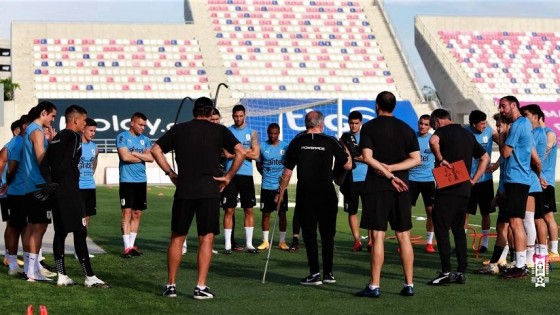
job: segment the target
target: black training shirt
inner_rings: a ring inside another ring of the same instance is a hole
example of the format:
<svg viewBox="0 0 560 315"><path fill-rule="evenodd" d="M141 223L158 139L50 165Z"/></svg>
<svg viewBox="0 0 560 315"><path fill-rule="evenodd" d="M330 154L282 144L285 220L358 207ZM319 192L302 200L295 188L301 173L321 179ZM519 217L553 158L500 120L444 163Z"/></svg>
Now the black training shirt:
<svg viewBox="0 0 560 315"><path fill-rule="evenodd" d="M320 189L328 184L332 184L333 178L333 157L336 163L345 164L347 160L347 156L344 150L336 138L320 133L300 133L289 143L284 162L284 166L292 171L297 166L298 187L302 186L311 189L315 188Z"/></svg>
<svg viewBox="0 0 560 315"><path fill-rule="evenodd" d="M211 122L207 120L200 120L194 119L188 122L178 124L174 126L155 142L162 148L160 149L165 153L175 150L175 159L177 163L179 179L175 194L175 198L182 199L195 199L220 198L219 183L212 178L221 176L220 169L220 159L223 147L229 152L234 153L234 148L239 142L229 130L225 126Z"/></svg>

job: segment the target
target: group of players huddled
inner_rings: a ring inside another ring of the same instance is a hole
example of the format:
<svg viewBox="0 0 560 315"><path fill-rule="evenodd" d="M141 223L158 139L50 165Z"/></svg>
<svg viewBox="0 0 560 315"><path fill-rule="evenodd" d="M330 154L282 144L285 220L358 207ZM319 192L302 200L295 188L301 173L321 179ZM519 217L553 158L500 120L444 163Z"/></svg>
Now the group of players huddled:
<svg viewBox="0 0 560 315"><path fill-rule="evenodd" d="M215 235L219 234L219 208L223 208L224 255L235 251L255 254L270 248L270 214L278 210L280 231L279 250L298 251L301 224L311 274L299 282L305 286L336 282L333 274L332 253L336 222L336 199L333 180L340 186L354 242L351 251L363 251L359 227L367 230L367 248L371 253L371 280L356 296L379 297L381 268L383 264L385 233L389 222L397 237L405 281L400 295L413 297L413 251L410 245L411 211L421 193L426 211L426 253L439 252L443 270L428 284L466 283L466 235L469 214L474 215L479 207L482 218L480 254L489 251L490 215L498 209L496 240L491 258L476 273L497 274L504 278L525 278L536 257L558 258L558 230L554 217L556 207L554 186L557 146L555 133L545 125L543 112L536 103L521 107L514 96L500 98L495 130L488 126L486 114L478 110L471 111L467 127L453 123L448 112L440 109L419 118L416 132L392 115L397 102L391 92L381 92L376 99L377 118L362 125L362 114L356 110L348 115L348 130L339 140L323 134L323 114L313 110L306 115L306 129L289 144L280 140L280 126L274 122L267 127L268 140L259 145L257 131L247 126L245 107L239 104L232 109L233 125L227 128L220 124L221 116L210 99L203 97L194 101L192 121L174 126L154 144L143 134L148 118L140 112L132 114L129 130L119 133L116 140L119 159L119 193L122 216L123 258L143 255L135 244L142 213L147 207L147 189L146 162L156 162L177 188L172 208L171 237L168 254L168 282L162 295L169 297L177 296L175 281L182 255L187 251L186 238L192 220L196 215L199 245L197 285L193 295L194 299L209 299L215 296L206 285ZM105 288L110 286L94 275L86 242L89 217L97 213L94 175L99 150L93 141L97 124L82 107L73 104L65 112L66 129L56 133L51 125L56 117L56 106L44 100L12 124L13 137L0 152L0 166L2 170L1 204L3 220L7 222L5 236L6 250L5 261L12 276L22 275L28 281L48 281L57 275L57 286L75 285L65 272L64 243L68 233L74 233L75 254L86 275L85 286ZM432 173L434 167L448 167L460 159L469 167L471 180L448 188L438 188ZM287 186L293 169L298 166L298 179L291 246L286 243L288 200ZM252 160L261 176L260 207L262 214L262 244L253 246L255 194ZM42 262L41 247L43 236L51 219L55 222L53 246L56 273L48 270ZM234 240L235 210L239 201L244 213L245 247ZM452 272L449 260L449 229L454 233L458 267ZM323 243L323 278L318 271L317 227ZM178 169L174 170L163 156L175 150ZM18 264L17 253L20 236L23 244L23 270ZM494 163L490 163L493 142L499 146L500 156ZM499 188L495 194L492 173L500 168ZM360 224L357 216L360 200L363 208ZM507 264L508 252L512 262Z"/></svg>

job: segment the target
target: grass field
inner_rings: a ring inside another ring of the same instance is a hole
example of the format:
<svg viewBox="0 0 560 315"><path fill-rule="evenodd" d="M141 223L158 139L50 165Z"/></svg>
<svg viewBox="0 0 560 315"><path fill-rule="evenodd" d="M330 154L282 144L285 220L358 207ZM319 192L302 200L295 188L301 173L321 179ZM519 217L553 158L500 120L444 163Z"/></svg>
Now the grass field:
<svg viewBox="0 0 560 315"><path fill-rule="evenodd" d="M334 273L338 283L314 287L299 286L299 279L309 274L304 249L291 253L273 249L270 261L266 284L261 283L266 257L266 252L255 255L241 253L214 255L209 276L209 285L217 296L212 300L200 301L191 299L196 279L196 237L189 238L189 251L184 257L177 283L179 296L174 299L161 297L162 287L166 281L166 251L169 237L170 207L174 188L167 186L149 188L149 209L144 214L137 243L144 255L133 259L122 259L122 239L120 233L120 212L118 204L118 187L98 187L98 215L91 220L90 237L108 253L97 256L92 260L94 270L99 277L112 285L111 290L89 289L83 286L83 274L74 258L67 259L68 274L80 285L66 288L57 287L55 283L29 283L7 276L4 268L0 277L0 314L23 314L28 304L47 306L50 314L294 314L302 313L313 314L369 314L373 313L390 314L402 313L435 314L445 313L460 314L506 314L555 313L557 300L560 293L560 272L555 270L550 273L550 281L545 288L535 288L529 277L522 280L501 280L493 276L476 275L472 273L490 253L475 260L473 251L469 250L469 272L466 284L435 287L425 285L440 268L439 255L425 253L422 245L415 245L415 297L406 298L399 295L403 281L396 241L388 240L386 244L386 255L381 284L382 297L378 299L359 298L352 296L369 282L369 256L367 252L351 253L352 242L345 213L339 212L337 228ZM254 246L261 242L260 211L255 211ZM415 221L412 235L425 235L424 221ZM235 234L238 241L244 240L243 228L239 224ZM215 248L221 251L223 247L223 234L216 238ZM423 206L413 210L413 216L423 216ZM479 217L471 217L471 224L479 224ZM238 222L242 222L242 212L237 210ZM47 255L47 261L53 265L52 255ZM292 235L290 222L287 235ZM291 221L293 211L287 214ZM494 239L489 242L492 249Z"/></svg>

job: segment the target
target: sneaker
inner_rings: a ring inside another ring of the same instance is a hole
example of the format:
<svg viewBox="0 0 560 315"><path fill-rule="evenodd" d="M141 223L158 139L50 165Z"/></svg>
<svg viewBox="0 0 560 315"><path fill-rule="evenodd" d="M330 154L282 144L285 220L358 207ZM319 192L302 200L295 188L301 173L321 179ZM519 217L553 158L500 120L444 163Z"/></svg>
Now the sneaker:
<svg viewBox="0 0 560 315"><path fill-rule="evenodd" d="M182 246L182 255L185 255L187 252L187 246Z"/></svg>
<svg viewBox="0 0 560 315"><path fill-rule="evenodd" d="M551 251L548 255L548 259L550 260L551 259L557 260L560 259L560 254L552 252Z"/></svg>
<svg viewBox="0 0 560 315"><path fill-rule="evenodd" d="M413 286L408 285L404 285L400 292L401 297L402 296L413 296L414 294L414 290Z"/></svg>
<svg viewBox="0 0 560 315"><path fill-rule="evenodd" d="M34 274L36 275L27 275L26 277L27 279L25 280L29 282L44 281L51 281L53 280L44 276L39 272L37 273Z"/></svg>
<svg viewBox="0 0 560 315"><path fill-rule="evenodd" d="M49 271L54 272L56 272L56 268L55 268L44 262L44 260L41 260L40 263L41 266ZM18 263L19 265L19 262Z"/></svg>
<svg viewBox="0 0 560 315"><path fill-rule="evenodd" d="M23 269L19 267L15 268L17 269L9 269L8 271L8 275L11 276L19 276L23 274Z"/></svg>
<svg viewBox="0 0 560 315"><path fill-rule="evenodd" d="M425 251L425 252L430 253L434 253L436 252L434 247L433 244L426 244Z"/></svg>
<svg viewBox="0 0 560 315"><path fill-rule="evenodd" d="M245 248L240 245L235 243L233 243L232 246L233 251L240 252L242 252L244 249Z"/></svg>
<svg viewBox="0 0 560 315"><path fill-rule="evenodd" d="M57 286L62 286L64 287L69 286L73 286L77 283L74 281L66 275L58 274L57 281Z"/></svg>
<svg viewBox="0 0 560 315"><path fill-rule="evenodd" d="M137 246L133 246L130 250L130 254L133 256L142 256L143 254L141 251L140 253Z"/></svg>
<svg viewBox="0 0 560 315"><path fill-rule="evenodd" d="M225 249L223 252L223 254L227 255L231 255L233 253L231 249Z"/></svg>
<svg viewBox="0 0 560 315"><path fill-rule="evenodd" d="M366 287L362 290L356 293L355 295L359 297L379 298L381 294L379 286L378 288L372 289L368 286L370 285L366 285Z"/></svg>
<svg viewBox="0 0 560 315"><path fill-rule="evenodd" d="M330 273L328 273L323 276L323 283L332 284L336 283L336 280L332 272Z"/></svg>
<svg viewBox="0 0 560 315"><path fill-rule="evenodd" d="M451 273L451 275L450 280L455 283L458 284L465 284L466 282L466 277L464 273L460 272L453 272L455 273Z"/></svg>
<svg viewBox="0 0 560 315"><path fill-rule="evenodd" d="M173 298L177 296L176 290L176 286L174 285L166 285L164 288L163 296Z"/></svg>
<svg viewBox="0 0 560 315"><path fill-rule="evenodd" d="M516 267L504 270L500 275L500 278L505 279L524 278L527 276L528 272L527 268L524 266L520 268Z"/></svg>
<svg viewBox="0 0 560 315"><path fill-rule="evenodd" d="M495 275L499 274L499 268L497 263L491 263L489 264L484 266L475 271L475 273L480 274L488 274Z"/></svg>
<svg viewBox="0 0 560 315"><path fill-rule="evenodd" d="M211 299L215 297L215 295L214 293L210 291L209 287L207 287L203 290L202 290L197 287L195 287L193 298L199 300Z"/></svg>
<svg viewBox="0 0 560 315"><path fill-rule="evenodd" d="M442 273L444 272L439 272L437 277L428 282L428 285L442 285L451 283L451 278L452 276L450 272Z"/></svg>
<svg viewBox="0 0 560 315"><path fill-rule="evenodd" d="M212 254L218 254L218 251L213 249L212 250Z"/></svg>
<svg viewBox="0 0 560 315"><path fill-rule="evenodd" d="M246 253L252 254L256 254L260 253L259 249L253 248L247 248Z"/></svg>
<svg viewBox="0 0 560 315"><path fill-rule="evenodd" d="M110 288L110 285L109 285L100 279L95 276L90 277L86 276L85 285L86 287L91 288L91 287L95 288L99 288L106 289Z"/></svg>
<svg viewBox="0 0 560 315"><path fill-rule="evenodd" d="M282 250L290 250L290 248L287 244L286 242L281 242L278 244L278 248Z"/></svg>
<svg viewBox="0 0 560 315"><path fill-rule="evenodd" d="M361 242L355 242L355 243L352 248L352 252L357 252L362 251L362 246Z"/></svg>
<svg viewBox="0 0 560 315"><path fill-rule="evenodd" d="M485 246L481 246L478 251L478 253L484 253L488 252L488 248Z"/></svg>
<svg viewBox="0 0 560 315"><path fill-rule="evenodd" d="M300 284L305 285L314 285L314 286L318 285L322 285L323 283L319 274L315 274L317 275L310 275L300 280Z"/></svg>
<svg viewBox="0 0 560 315"><path fill-rule="evenodd" d="M269 243L268 241L264 241L256 248L259 250L265 250L269 249L270 244Z"/></svg>
<svg viewBox="0 0 560 315"><path fill-rule="evenodd" d="M41 268L39 272L44 276L48 278L52 278L58 275L56 274L58 273L52 272L50 271L45 268Z"/></svg>
<svg viewBox="0 0 560 315"><path fill-rule="evenodd" d="M133 248L128 248L126 249L125 249L123 254L123 258L132 258L131 249Z"/></svg>
<svg viewBox="0 0 560 315"><path fill-rule="evenodd" d="M294 237L292 243L289 248L289 251L293 252L299 250L299 239L298 237Z"/></svg>

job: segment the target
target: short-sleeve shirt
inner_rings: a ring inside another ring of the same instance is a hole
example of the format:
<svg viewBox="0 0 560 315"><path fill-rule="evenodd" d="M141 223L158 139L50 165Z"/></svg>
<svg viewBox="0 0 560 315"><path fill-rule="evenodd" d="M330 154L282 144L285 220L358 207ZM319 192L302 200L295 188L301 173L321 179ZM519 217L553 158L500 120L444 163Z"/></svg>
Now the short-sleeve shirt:
<svg viewBox="0 0 560 315"><path fill-rule="evenodd" d="M48 145L48 141L44 137L43 128L33 121L27 128L24 136L23 163L20 163L19 168L23 166L22 170L25 177L24 194L27 194L39 190L35 185L46 183L41 173L39 165L36 157L34 148L33 144L30 139L30 135L34 132L39 131L44 140L43 139L43 144L46 151Z"/></svg>
<svg viewBox="0 0 560 315"><path fill-rule="evenodd" d="M251 143L254 130L245 125L243 128L239 128L233 125L228 128L242 145L246 149L251 149ZM245 160L239 169L237 173L239 175L253 176L253 167L252 160L246 158ZM228 159L226 163L226 172L232 167L233 159Z"/></svg>
<svg viewBox="0 0 560 315"><path fill-rule="evenodd" d="M373 154L373 158L382 163L389 164L393 164L401 162L410 157L410 153L419 151L419 144L414 130L405 123L399 119L391 116L378 116L378 117L365 123L362 127L361 132L360 146L362 149L367 148L371 149ZM369 167L366 179L365 191L369 193L377 191L393 191L395 189L389 180L376 174L373 168ZM393 172L394 175L408 184L409 171L407 170Z"/></svg>
<svg viewBox="0 0 560 315"><path fill-rule="evenodd" d="M532 129L532 134L534 141L537 154L542 165L544 161L546 154L547 137L544 129L540 126ZM542 187L539 178L533 170L530 175L530 186L529 193L538 192L542 192Z"/></svg>
<svg viewBox="0 0 560 315"><path fill-rule="evenodd" d="M289 144L284 162L284 166L288 169L293 170L297 165L297 176L298 180L297 185L298 189L303 189L310 192L318 192L323 191L328 187L332 187L333 177L333 157L336 163L345 164L348 158L343 148L336 138L320 133L300 133Z"/></svg>
<svg viewBox="0 0 560 315"><path fill-rule="evenodd" d="M493 129L489 127L486 127L483 132L479 133L474 130L470 125L465 128L472 133L477 141L486 151L491 158L492 151L492 137ZM471 169L471 178L474 176L478 168L479 163L479 159L473 159ZM480 178L477 182L483 182L488 180L492 180L492 174L485 172Z"/></svg>
<svg viewBox="0 0 560 315"><path fill-rule="evenodd" d="M12 161L18 162L18 167L16 170L13 181L8 186L8 195L15 195L20 196L25 194L24 189L26 177L22 166L23 154L24 139L23 134L15 137L7 144L8 164Z"/></svg>
<svg viewBox="0 0 560 315"><path fill-rule="evenodd" d="M471 169L473 159L480 159L487 151L478 143L473 134L458 124L452 124L438 128L433 135L439 137L440 152L442 156L447 162L452 163L463 160L467 170ZM443 194L465 196L469 197L471 192L471 184L469 180L463 183L437 190L437 194Z"/></svg>
<svg viewBox="0 0 560 315"><path fill-rule="evenodd" d="M285 142L281 141L275 145L270 144L267 140L260 146L261 152L260 159L262 163L263 170L262 183L262 188L268 190L275 190L279 188L279 179L284 169L284 165L283 164L286 152L288 146Z"/></svg>
<svg viewBox="0 0 560 315"><path fill-rule="evenodd" d="M542 175L549 185L555 187L555 174L557 155L557 143L555 142L549 152L543 163L542 168ZM549 132L554 133L554 131L548 127L543 127L547 136Z"/></svg>
<svg viewBox="0 0 560 315"><path fill-rule="evenodd" d="M532 127L530 122L524 117L518 117L511 125L509 133L506 139L505 144L513 149L511 155L505 159L505 168L501 171L505 171L504 183L517 183L519 184L530 185L530 173L532 172L530 168L531 156L531 151L534 144L534 140L532 136Z"/></svg>
<svg viewBox="0 0 560 315"><path fill-rule="evenodd" d="M151 149L152 145L150 139L142 134L137 136L128 131L124 131L117 135L117 149L125 148L130 152L145 153L146 150ZM131 163L120 160L119 163L119 178L120 182L139 183L147 182L145 161Z"/></svg>
<svg viewBox="0 0 560 315"><path fill-rule="evenodd" d="M239 142L229 130L225 126L205 120L194 119L188 122L181 123L174 126L158 139L156 143L159 145L164 153L174 150L178 169L177 170L179 180L175 194L175 198L180 199L199 199L220 198L219 183L212 177L217 177L221 176L220 169L220 163L222 148L226 149L229 153L234 153L234 148Z"/></svg>
<svg viewBox="0 0 560 315"><path fill-rule="evenodd" d="M421 164L409 170L409 180L417 182L433 182L434 180L432 171L434 167L435 161L435 157L430 148L429 141L432 135L431 133L426 133L424 136L417 132L416 135L418 140L421 160Z"/></svg>
<svg viewBox="0 0 560 315"><path fill-rule="evenodd" d="M80 172L79 185L80 189L96 189L96 184L94 178L94 166L98 151L97 150L97 145L92 141L82 143L82 154L78 166Z"/></svg>
<svg viewBox="0 0 560 315"><path fill-rule="evenodd" d="M356 167L352 170L352 176L353 182L364 182L366 178L367 173L368 165L362 162L358 161L354 161ZM358 144L361 138L360 133L355 133L354 136L357 142Z"/></svg>

